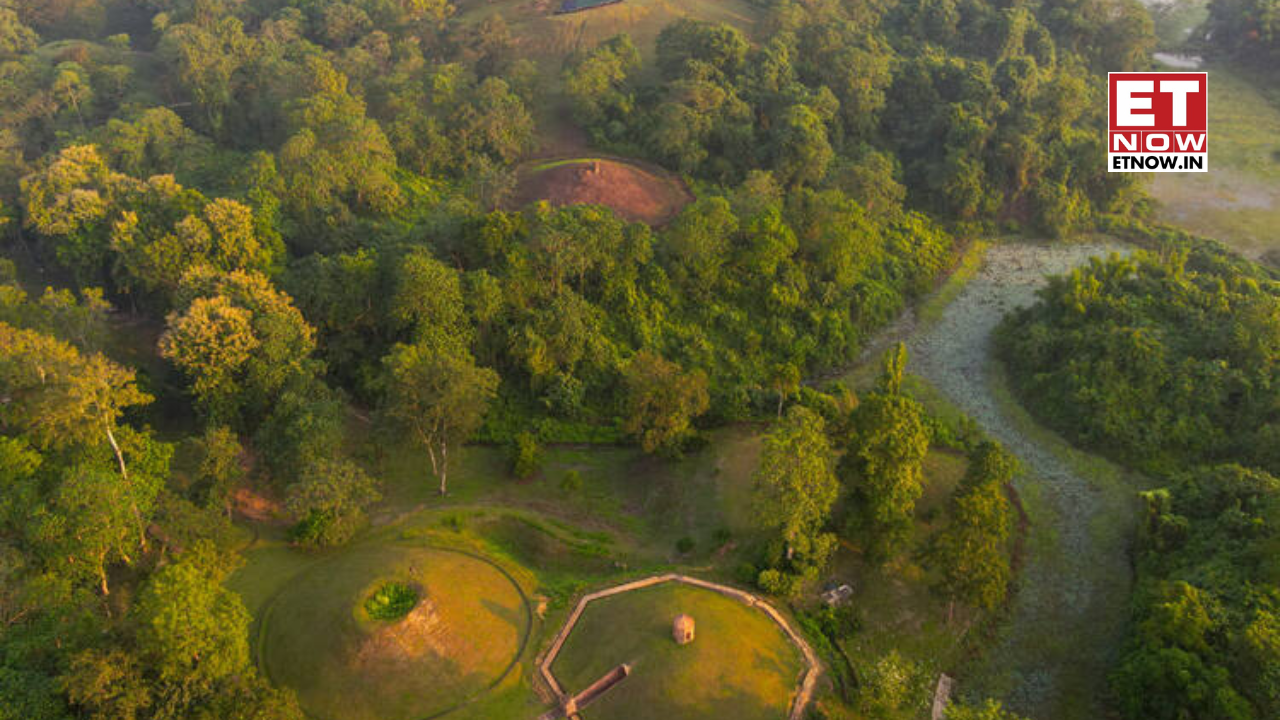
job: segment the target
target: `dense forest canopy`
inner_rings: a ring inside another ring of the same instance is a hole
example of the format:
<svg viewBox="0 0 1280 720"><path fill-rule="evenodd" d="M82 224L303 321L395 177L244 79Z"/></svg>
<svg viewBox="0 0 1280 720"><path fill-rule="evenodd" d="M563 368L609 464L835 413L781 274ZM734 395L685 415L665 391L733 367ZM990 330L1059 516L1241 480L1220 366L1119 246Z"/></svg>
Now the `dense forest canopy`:
<svg viewBox="0 0 1280 720"><path fill-rule="evenodd" d="M1232 460L1280 474L1277 439L1280 424L1280 286L1266 271L1218 257L1210 250L1101 261L1051 281L1038 306L1011 314L1001 338L1001 352L1010 364L1021 391L1040 399L1036 412L1084 445L1102 448L1119 457L1164 473L1194 463Z"/></svg>
<svg viewBox="0 0 1280 720"><path fill-rule="evenodd" d="M1099 130L1104 124L1101 86L1089 80L1091 72L1142 68L1153 42L1149 16L1137 4L1000 6L983 3L777 3L772 3L762 36L753 45L740 30L685 20L667 27L657 39L658 78L641 71L638 50L622 35L571 58L563 79L578 118L604 146L639 151L685 172L722 182L736 182L752 170L765 169L784 187L826 184L853 194L870 209L893 205L905 195L910 205L981 226L1002 223L1060 235L1084 227L1093 213L1124 211L1135 197L1125 177L1106 173Z"/></svg>
<svg viewBox="0 0 1280 720"><path fill-rule="evenodd" d="M302 719L297 698L265 679L251 656L249 609L225 581L240 565L245 529L233 521L236 491L252 485L278 497L289 544L310 549L345 544L364 530L384 489L372 469L387 447L402 442L427 459L414 471L444 494L465 442L509 445L514 476L536 475L543 443L628 444L669 459L698 449L705 428L741 421L770 422L751 487L758 546L743 548L742 579L784 600L812 588L848 537L871 564L920 553L947 605L996 614L1010 593L1013 458L995 444L955 433L905 390L906 349L890 349L878 382L862 396L812 380L856 361L872 334L933 287L980 232L1066 236L1145 209L1140 185L1104 168L1104 72L1148 67L1151 19L1135 0L807 0L759 0L751 29L687 17L667 25L648 48L624 34L575 47L563 57L529 57L500 12L464 21L448 0L12 0L0 8L0 506L0 720ZM1251 267L1195 252L1104 262L1051 284L1042 304L1011 319L1002 344L1018 387L1070 436L1155 472L1196 465L1150 496L1137 639L1116 676L1122 709L1137 717L1266 717L1276 711L1279 679L1257 669L1277 662L1272 522L1280 464L1275 359L1280 313L1274 279ZM680 176L695 198L661 227L626 222L604 205L514 205L516 182L555 124L571 120L596 150L643 157ZM1225 47L1265 63L1274 46L1266 5L1215 2L1211 22ZM863 715L906 718L915 707L891 653L842 701ZM931 445L946 445L967 469L919 549L913 543ZM1180 668L1202 682L1161 709L1144 702ZM816 639L848 631L853 622L834 612L816 616ZM957 708L953 717L1012 718L997 703ZM1196 631L1174 637L1159 624L1170 614ZM581 488L576 469L560 488Z"/></svg>

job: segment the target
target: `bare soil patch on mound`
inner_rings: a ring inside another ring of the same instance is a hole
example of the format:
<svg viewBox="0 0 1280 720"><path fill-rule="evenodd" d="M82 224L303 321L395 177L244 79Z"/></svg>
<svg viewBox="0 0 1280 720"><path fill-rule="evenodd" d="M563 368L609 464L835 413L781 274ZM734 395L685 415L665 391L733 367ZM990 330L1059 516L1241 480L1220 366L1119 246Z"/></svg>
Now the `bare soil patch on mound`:
<svg viewBox="0 0 1280 720"><path fill-rule="evenodd" d="M379 628L364 639L354 657L356 666L362 670L376 672L380 671L382 665L400 665L417 661L428 653L448 657L455 652L448 627L442 622L434 602L429 598L424 598L408 615L392 624Z"/></svg>
<svg viewBox="0 0 1280 720"><path fill-rule="evenodd" d="M539 201L545 201L554 206L589 204L607 206L625 220L662 226L694 198L682 181L657 167L607 159L572 159L539 162L522 171L510 206L517 208Z"/></svg>

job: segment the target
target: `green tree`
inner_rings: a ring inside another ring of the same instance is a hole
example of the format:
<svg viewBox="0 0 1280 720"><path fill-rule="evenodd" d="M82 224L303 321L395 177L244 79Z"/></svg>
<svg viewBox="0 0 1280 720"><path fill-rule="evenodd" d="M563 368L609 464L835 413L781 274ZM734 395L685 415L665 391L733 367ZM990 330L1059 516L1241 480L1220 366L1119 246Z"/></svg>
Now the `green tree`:
<svg viewBox="0 0 1280 720"><path fill-rule="evenodd" d="M56 564L62 573L73 577L80 572L91 574L104 596L110 594L107 570L111 563L119 561L132 565L140 540L137 520L132 508L151 503L155 497L136 497L132 487L110 472L95 467L77 466L67 472L53 494L48 510L37 515L33 532L38 545L43 546L51 557L60 559Z"/></svg>
<svg viewBox="0 0 1280 720"><path fill-rule="evenodd" d="M327 546L340 545L350 540L366 521L365 508L380 498L374 482L356 463L345 460L322 460L312 464L300 474L300 479L290 486L285 507L297 523L292 533L296 541L310 545Z"/></svg>
<svg viewBox="0 0 1280 720"><path fill-rule="evenodd" d="M234 74L252 55L253 41L244 34L242 22L234 17L224 17L218 23L205 26L194 24L173 25L165 31L159 46L159 54L176 70L181 86L203 112L204 125L209 130L219 134L223 128L224 111L233 103Z"/></svg>
<svg viewBox="0 0 1280 720"><path fill-rule="evenodd" d="M687 62L691 60L705 63L722 73L731 74L738 70L746 59L750 44L741 31L725 23L714 24L681 17L660 32L656 42L657 63L667 80L679 76Z"/></svg>
<svg viewBox="0 0 1280 720"><path fill-rule="evenodd" d="M534 119L519 96L515 94L505 80L491 76L480 82L453 114L451 125L455 128L454 137L459 150L467 156L476 157L482 154L505 164L512 163L533 147L535 126Z"/></svg>
<svg viewBox="0 0 1280 720"><path fill-rule="evenodd" d="M0 424L17 429L41 448L66 449L77 446L100 447L106 442L114 456L121 481L135 488L119 497L133 513L138 541L145 547L144 503L154 492L143 489L146 478L131 478L119 421L129 408L147 404L153 399L136 386L134 373L113 363L101 354L83 355L71 345L34 331L18 329L0 321L0 346L6 349L0 356L0 386L5 388L9 401L0 404Z"/></svg>
<svg viewBox="0 0 1280 720"><path fill-rule="evenodd" d="M224 275L202 266L185 275L178 301L186 303L182 311L169 314L166 331L159 341L160 352L193 380L193 390L207 414L214 420L253 427L267 413L286 386L297 378L314 376L319 368L311 357L315 347L314 332L287 295L274 288L268 279L257 273L237 271Z"/></svg>
<svg viewBox="0 0 1280 720"><path fill-rule="evenodd" d="M644 452L677 452L681 443L692 433L692 421L709 407L706 375L700 371L686 372L678 365L649 350L642 350L633 357L623 370L623 378L626 388L625 408L622 426L625 432L637 438Z"/></svg>
<svg viewBox="0 0 1280 720"><path fill-rule="evenodd" d="M0 8L0 60L14 60L30 52L36 48L40 40L39 36L29 27L23 24L17 13L9 8Z"/></svg>
<svg viewBox="0 0 1280 720"><path fill-rule="evenodd" d="M98 279L104 270L109 253L109 218L122 198L132 191L135 181L111 170L93 146L73 145L64 149L40 170L21 181L22 200L26 211L26 224L41 235L53 241L55 253L60 263L72 270L82 283Z"/></svg>
<svg viewBox="0 0 1280 720"><path fill-rule="evenodd" d="M90 720L137 720L144 717L153 702L152 694L137 657L123 649L102 650L91 648L72 656L69 670L61 679L69 701L86 711Z"/></svg>
<svg viewBox="0 0 1280 720"><path fill-rule="evenodd" d="M801 380L799 367L792 363L782 363L775 365L770 375L770 387L778 396L777 414L778 418L782 417L784 403L788 397L794 396L800 389Z"/></svg>
<svg viewBox="0 0 1280 720"><path fill-rule="evenodd" d="M465 349L469 343L468 323L459 272L434 258L427 249L417 248L405 255L397 268L394 291L390 299L390 311L392 318L411 331L416 340L434 346L447 347L459 350Z"/></svg>
<svg viewBox="0 0 1280 720"><path fill-rule="evenodd" d="M1012 527L1012 511L1003 486L1011 480L1016 468L1016 460L997 445L985 441L971 454L969 468L950 504L945 525L932 537L927 556L941 574L937 587L950 602L948 613L949 622L956 600L988 611L996 608L1005 598L1011 573L1008 540Z"/></svg>
<svg viewBox="0 0 1280 720"><path fill-rule="evenodd" d="M667 259L667 265L673 277L690 294L705 298L711 296L719 281L723 265L729 260L733 237L738 229L738 220L734 215L728 201L720 197L710 197L697 200L682 210L664 233L663 253Z"/></svg>
<svg viewBox="0 0 1280 720"><path fill-rule="evenodd" d="M900 343L885 354L884 367L878 390L867 395L854 411L851 419L852 433L840 465L840 473L854 500L854 527L865 534L868 552L873 558L886 559L899 550L910 534L916 502L922 492L922 465L929 448L929 433L923 409L915 400L901 393L901 384L907 357L905 347Z"/></svg>
<svg viewBox="0 0 1280 720"><path fill-rule="evenodd" d="M240 381L242 370L252 360L260 342L253 332L252 313L247 309L235 306L229 298L219 297L195 299L182 315L171 317L168 329L161 341L161 353L194 379L192 390L211 418L232 420L240 403L239 397L243 390Z"/></svg>
<svg viewBox="0 0 1280 720"><path fill-rule="evenodd" d="M155 670L162 694L179 701L212 694L219 683L252 670L249 657L248 633L250 617L239 595L222 586L224 569L214 569L194 551L191 557L186 557L155 572L141 591L133 612L137 625L137 642L140 653Z"/></svg>
<svg viewBox="0 0 1280 720"><path fill-rule="evenodd" d="M358 213L382 215L401 207L403 196L393 176L397 167L395 152L379 124L367 116L364 102L349 91L349 79L321 56L311 55L306 58L299 84L306 94L285 104L287 124L292 134L278 152L283 204L288 217L297 229L295 239L310 242L310 249L326 249L344 241L343 236Z"/></svg>
<svg viewBox="0 0 1280 720"><path fill-rule="evenodd" d="M795 405L788 410L786 416L765 438L759 466L753 476L755 514L758 522L778 543L780 551L773 570L811 581L824 565L835 546L835 536L825 531L832 507L839 493L839 485L834 472L834 455L825 433L825 424L821 417L803 406ZM762 585L770 584L762 575Z"/></svg>
<svg viewBox="0 0 1280 720"><path fill-rule="evenodd" d="M873 663L869 663L859 675L861 679L857 697L857 707L868 717L887 720L905 720L916 717L925 706L927 691L924 687L922 669L917 663L905 658L894 648Z"/></svg>
<svg viewBox="0 0 1280 720"><path fill-rule="evenodd" d="M186 171L199 164L212 149L209 142L185 126L180 116L168 108L156 107L141 112L135 119L128 121L118 118L111 118L100 132L100 151L113 167L132 177L147 177L163 174L174 174L181 170Z"/></svg>
<svg viewBox="0 0 1280 720"><path fill-rule="evenodd" d="M219 507L230 519L232 508L233 492L245 479L244 459L245 451L235 433L227 426L209 425L201 439L202 455L198 472L206 507Z"/></svg>
<svg viewBox="0 0 1280 720"><path fill-rule="evenodd" d="M541 468L542 462L542 450L538 443L536 435L526 431L516 434L509 451L509 464L513 475L517 478L522 479L529 478Z"/></svg>
<svg viewBox="0 0 1280 720"><path fill-rule="evenodd" d="M439 480L440 495L446 494L449 457L449 449L464 441L479 428L488 405L496 393L499 378L493 370L477 366L471 356L464 352L448 352L422 344L406 345L396 345L384 360L387 372L383 410L387 416L407 430L413 439L427 450L433 472Z"/></svg>
<svg viewBox="0 0 1280 720"><path fill-rule="evenodd" d="M808 105L798 104L788 108L779 122L773 142L774 172L779 181L786 185L815 184L824 178L834 157L834 152L828 139L826 128L821 117Z"/></svg>
<svg viewBox="0 0 1280 720"><path fill-rule="evenodd" d="M624 122L634 109L634 92L630 84L631 77L641 65L640 53L628 36L623 34L605 40L594 49L580 58L571 60L563 74L563 85L578 120L600 138L610 137L609 122Z"/></svg>

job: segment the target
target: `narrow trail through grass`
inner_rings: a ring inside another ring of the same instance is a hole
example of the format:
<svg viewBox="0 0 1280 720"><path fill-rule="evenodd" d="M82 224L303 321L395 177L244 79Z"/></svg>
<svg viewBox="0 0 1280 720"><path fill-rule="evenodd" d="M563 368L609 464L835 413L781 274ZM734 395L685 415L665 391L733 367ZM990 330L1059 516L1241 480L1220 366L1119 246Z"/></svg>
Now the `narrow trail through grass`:
<svg viewBox="0 0 1280 720"><path fill-rule="evenodd" d="M1062 274L1094 257L1125 251L1123 245L1099 242L1086 244L997 244L988 248L981 267L933 322L916 324L905 337L911 354L911 371L928 381L1021 459L1025 468L1015 483L1031 518L1028 556L1009 621L961 692L1003 697L1012 708L1042 720L1091 719L1101 717L1107 673L1123 635L1131 577L1127 553L1134 523L1134 485L1109 463L1074 449L1035 422L1009 395L992 352L992 331L1007 311L1032 303L1047 274Z"/></svg>

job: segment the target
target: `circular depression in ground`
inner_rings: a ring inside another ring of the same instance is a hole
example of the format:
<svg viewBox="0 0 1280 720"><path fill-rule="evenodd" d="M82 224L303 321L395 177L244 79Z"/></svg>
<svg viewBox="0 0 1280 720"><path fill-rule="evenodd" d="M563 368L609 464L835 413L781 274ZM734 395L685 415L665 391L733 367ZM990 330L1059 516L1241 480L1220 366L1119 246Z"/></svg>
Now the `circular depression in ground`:
<svg viewBox="0 0 1280 720"><path fill-rule="evenodd" d="M581 712L584 720L779 720L786 718L805 667L802 656L772 619L761 611L715 591L676 583L667 583L599 599L587 605L552 666L553 675L570 695L578 692L621 663L632 664L633 673ZM690 614L696 625L696 639L688 645L678 646L672 638L672 622L679 614Z"/></svg>
<svg viewBox="0 0 1280 720"><path fill-rule="evenodd" d="M441 549L392 544L356 548L318 564L290 582L268 609L261 635L261 661L271 680L295 690L306 713L319 720L420 720L444 713L483 692L504 677L523 648L530 620L525 598L512 579L492 563L469 554ZM369 618L364 605L370 594L388 582L411 583L419 592L419 602L403 617L390 622Z"/></svg>

